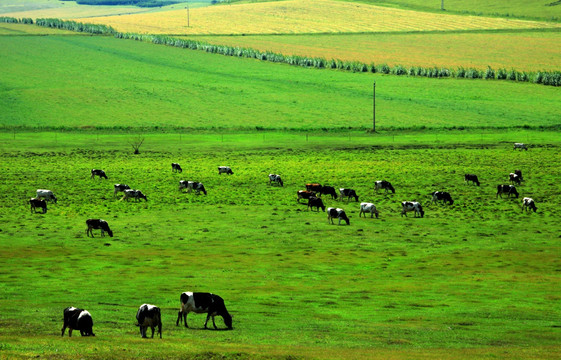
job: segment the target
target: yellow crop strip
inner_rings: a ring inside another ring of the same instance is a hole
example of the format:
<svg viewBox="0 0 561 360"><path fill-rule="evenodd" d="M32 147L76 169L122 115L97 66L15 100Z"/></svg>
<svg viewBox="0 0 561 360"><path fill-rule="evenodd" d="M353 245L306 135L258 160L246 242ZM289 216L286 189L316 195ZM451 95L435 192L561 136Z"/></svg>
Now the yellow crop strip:
<svg viewBox="0 0 561 360"><path fill-rule="evenodd" d="M544 22L439 14L397 9L333 0L289 0L273 2L214 6L189 10L189 16L186 9L144 14L136 14L110 17L88 18L86 22L110 25L118 31L125 32L163 34L261 34L318 33L399 32L409 31L507 29L560 28L561 24Z"/></svg>

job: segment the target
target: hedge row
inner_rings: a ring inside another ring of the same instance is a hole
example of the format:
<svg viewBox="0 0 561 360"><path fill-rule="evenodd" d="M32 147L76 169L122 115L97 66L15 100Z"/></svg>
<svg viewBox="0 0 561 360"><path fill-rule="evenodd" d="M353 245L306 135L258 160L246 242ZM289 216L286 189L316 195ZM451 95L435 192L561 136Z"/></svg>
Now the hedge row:
<svg viewBox="0 0 561 360"><path fill-rule="evenodd" d="M111 26L92 24L87 24L57 19L36 19L36 25L95 34L111 35L121 39L128 39L202 51L230 56L249 58L298 66L321 69L325 68L356 72L364 72L437 78L449 77L458 78L507 80L540 84L554 86L561 86L561 71L555 71L521 72L513 69L507 70L503 68L495 70L490 67L484 70L460 67L456 69L433 67L428 68L415 66L409 67L398 65L391 67L386 64L365 63L354 61L344 61L336 59L327 60L322 58L293 55L285 55L268 51L261 51L249 48L245 48L222 45L214 45L200 41L188 40L162 35L148 35L116 32ZM15 22L26 23L33 19L20 19L4 17L0 17L0 22Z"/></svg>
<svg viewBox="0 0 561 360"><path fill-rule="evenodd" d="M30 24L34 24L34 23L32 18L23 18L5 17L0 17L0 23L11 23Z"/></svg>

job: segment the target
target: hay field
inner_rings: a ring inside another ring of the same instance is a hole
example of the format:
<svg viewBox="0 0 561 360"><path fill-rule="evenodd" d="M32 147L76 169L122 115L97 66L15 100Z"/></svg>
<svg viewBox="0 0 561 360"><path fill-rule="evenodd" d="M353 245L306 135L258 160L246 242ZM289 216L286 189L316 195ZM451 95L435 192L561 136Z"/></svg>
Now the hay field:
<svg viewBox="0 0 561 360"><path fill-rule="evenodd" d="M295 55L369 63L410 66L469 67L484 69L488 66L495 68L514 68L521 71L559 70L561 62L561 32L528 32L496 33L485 32L477 33L390 34L348 34L284 35L220 36L202 36L195 39L214 44L245 47L265 51L270 51L287 55Z"/></svg>
<svg viewBox="0 0 561 360"><path fill-rule="evenodd" d="M185 9L147 14L138 14L115 17L88 18L88 22L110 25L120 32L163 34L279 34L302 33L345 33L378 32L443 31L464 30L505 29L560 28L561 24L553 23L467 16L447 15L381 7L366 4L328 0L290 0L278 2L216 6L189 10L190 27L187 27L187 13Z"/></svg>

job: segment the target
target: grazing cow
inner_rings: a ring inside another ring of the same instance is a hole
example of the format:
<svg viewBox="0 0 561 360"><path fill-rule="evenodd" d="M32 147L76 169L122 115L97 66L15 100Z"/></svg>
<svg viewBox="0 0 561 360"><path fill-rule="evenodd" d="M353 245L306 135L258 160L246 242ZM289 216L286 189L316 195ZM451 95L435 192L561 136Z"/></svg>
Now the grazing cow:
<svg viewBox="0 0 561 360"><path fill-rule="evenodd" d="M331 195L332 199L337 199L337 193L335 188L331 186L322 186L320 193L322 195Z"/></svg>
<svg viewBox="0 0 561 360"><path fill-rule="evenodd" d="M91 171L91 177L93 180L95 176L99 176L100 180L102 178L108 179L107 175L106 174L103 170L93 169Z"/></svg>
<svg viewBox="0 0 561 360"><path fill-rule="evenodd" d="M90 313L86 310L80 309L73 307L67 307L63 312L63 325L61 333L61 336L64 336L65 331L68 326L69 330L69 337L73 336L72 335L72 331L75 329L80 331L81 336L95 336L92 329L93 325L93 321Z"/></svg>
<svg viewBox="0 0 561 360"><path fill-rule="evenodd" d="M226 166L219 166L218 169L219 176L220 175L224 173L230 175L230 174L234 174L230 167Z"/></svg>
<svg viewBox="0 0 561 360"><path fill-rule="evenodd" d="M451 196L448 192L436 191L431 194L432 196L432 203L438 203L436 202L441 201L444 203L448 202L451 206L454 202Z"/></svg>
<svg viewBox="0 0 561 360"><path fill-rule="evenodd" d="M525 210L528 211L528 208L536 212L537 208L533 199L528 197L524 197L523 200L522 211L524 212Z"/></svg>
<svg viewBox="0 0 561 360"><path fill-rule="evenodd" d="M216 330L217 328L215 321L215 316L221 316L223 319L225 324L230 330L233 329L232 324L232 317L228 312L225 306L224 301L220 296L209 293L184 292L180 296L181 307L178 313L178 317L175 325L178 326L181 319L188 328L187 316L191 311L198 314L203 313L207 313L207 317L204 326L206 329L208 321L212 316L213 325Z"/></svg>
<svg viewBox="0 0 561 360"><path fill-rule="evenodd" d="M205 194L203 195L207 195L207 192L203 184L199 182L191 181L187 181L186 187L187 189L187 193L189 193L193 191L194 190L196 195L199 195L201 191ZM180 187L181 189L181 184Z"/></svg>
<svg viewBox="0 0 561 360"><path fill-rule="evenodd" d="M313 207L317 207L316 208L319 213L319 208L322 208L322 211L326 212L325 211L325 206L323 203L322 199L318 197L310 197L308 200L308 209L312 209L313 211Z"/></svg>
<svg viewBox="0 0 561 360"><path fill-rule="evenodd" d="M513 151L514 150L518 149L523 150L528 150L528 148L526 144L522 143L514 143Z"/></svg>
<svg viewBox="0 0 561 360"><path fill-rule="evenodd" d="M509 179L511 183L515 183L519 185L521 184L521 180L520 176L514 173L510 173L509 175Z"/></svg>
<svg viewBox="0 0 561 360"><path fill-rule="evenodd" d="M47 204L45 200L36 198L32 198L29 200L31 207L31 211L32 213L36 213L36 209L39 208L41 208L43 214L47 212Z"/></svg>
<svg viewBox="0 0 561 360"><path fill-rule="evenodd" d="M351 197L354 197L356 202L358 202L359 198L356 193L356 191L352 189L340 188L339 191L340 195L340 199L347 198L347 201L350 201Z"/></svg>
<svg viewBox="0 0 561 360"><path fill-rule="evenodd" d="M515 186L511 185L498 185L497 188L497 192L496 197L499 197L499 195L502 199L502 194L504 193L508 195L509 198L512 194L513 195L517 198L519 197L519 193L517 191Z"/></svg>
<svg viewBox="0 0 561 360"><path fill-rule="evenodd" d="M143 199L146 201L147 201L147 197L139 190L130 189L126 189L124 192L124 195L122 199L120 200L124 200L129 201L130 198L134 198L135 200L136 203L137 201L138 203L139 199Z"/></svg>
<svg viewBox="0 0 561 360"><path fill-rule="evenodd" d="M114 197L116 197L118 192L124 192L126 190L131 189L128 185L124 184L114 184Z"/></svg>
<svg viewBox="0 0 561 360"><path fill-rule="evenodd" d="M321 194L321 191L323 187L321 184L317 183L307 183L306 185L306 189L307 191L311 191L315 192L319 194Z"/></svg>
<svg viewBox="0 0 561 360"><path fill-rule="evenodd" d="M366 213L370 213L372 219L374 216L375 215L377 219L379 215L379 213L376 207L373 203L368 203L364 202L360 204L360 209L359 216L360 218L363 213L366 218Z"/></svg>
<svg viewBox="0 0 561 360"><path fill-rule="evenodd" d="M520 180L522 181L524 180L522 176L522 171L520 170L515 170L514 173L516 175L518 175Z"/></svg>
<svg viewBox="0 0 561 360"><path fill-rule="evenodd" d="M86 232L88 237L91 234L92 239L94 237L93 233L93 229L101 229L101 236L103 237L105 236L105 232L107 232L110 237L113 237L113 233L110 229L108 224L105 220L101 219L88 219L87 221L86 219L87 228Z"/></svg>
<svg viewBox="0 0 561 360"><path fill-rule="evenodd" d="M331 207L327 209L327 214L328 224L330 221L332 225L333 223L333 218L338 218L338 225L340 225L342 219L343 220L348 224L346 225L350 225L350 221L346 214L344 210L339 208L333 208Z"/></svg>
<svg viewBox="0 0 561 360"><path fill-rule="evenodd" d="M46 200L44 201L54 201L55 205L57 203L57 199L56 197L51 190L42 189L38 189L36 192L36 198L42 198Z"/></svg>
<svg viewBox="0 0 561 360"><path fill-rule="evenodd" d="M154 331L157 326L158 332L162 339L162 330L161 313L160 308L154 305L144 304L139 307L136 317L142 338L147 338L146 333L148 327L150 327L152 331L152 339L154 336Z"/></svg>
<svg viewBox="0 0 561 360"><path fill-rule="evenodd" d="M300 190L298 191L297 192L297 200L299 203L300 199L309 199L316 196L316 193L311 191L304 190Z"/></svg>
<svg viewBox="0 0 561 360"><path fill-rule="evenodd" d="M465 174L464 179L464 180L467 185L470 181L478 186L480 186L480 183L478 179L477 175L473 174Z"/></svg>
<svg viewBox="0 0 561 360"><path fill-rule="evenodd" d="M424 217L424 211L421 204L418 202L403 201L401 204L402 204L402 209L401 216L405 215L407 218L407 212L411 211L415 211L414 217L418 217L418 214L421 218Z"/></svg>
<svg viewBox="0 0 561 360"><path fill-rule="evenodd" d="M280 175L276 174L269 174L269 185L276 184L281 186L282 188L283 186L283 182Z"/></svg>
<svg viewBox="0 0 561 360"><path fill-rule="evenodd" d="M375 181L375 191L378 192L378 190L382 189L386 190L385 191L386 194L389 190L390 191L395 194L395 190L391 183L387 181L383 180L381 181Z"/></svg>
<svg viewBox="0 0 561 360"><path fill-rule="evenodd" d="M172 163L171 165L172 167L172 172L177 172L182 173L182 169L180 165L181 164L176 163Z"/></svg>

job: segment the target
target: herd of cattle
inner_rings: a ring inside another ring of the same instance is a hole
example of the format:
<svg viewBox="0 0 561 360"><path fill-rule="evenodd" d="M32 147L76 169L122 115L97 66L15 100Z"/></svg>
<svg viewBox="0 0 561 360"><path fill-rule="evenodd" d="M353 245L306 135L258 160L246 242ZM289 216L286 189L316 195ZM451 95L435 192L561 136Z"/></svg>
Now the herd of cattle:
<svg viewBox="0 0 561 360"><path fill-rule="evenodd" d="M191 311L198 314L206 313L207 315L204 327L206 330L209 319L212 318L214 328L218 329L215 322L215 316L221 316L228 329L233 329L232 324L232 317L227 310L223 299L219 296L211 293L183 292L180 296L180 309L177 317L176 326L178 326L181 320L188 329L187 316ZM73 307L67 307L63 312L63 324L61 336L64 336L66 328L69 328L69 337L73 336L71 331L76 330L80 331L81 336L96 336L93 332L93 320L91 314L86 310ZM162 322L161 309L157 306L149 304L142 304L139 308L136 315L137 325L140 330L141 337L146 338L147 329L151 327L151 337L153 338L156 327L160 338L162 338Z"/></svg>
<svg viewBox="0 0 561 360"><path fill-rule="evenodd" d="M187 315L191 312L208 314L203 327L207 328L208 321L212 317L214 328L217 329L214 318L217 315L222 317L228 329L232 329L232 316L228 313L223 300L220 296L209 293L203 293L183 292L180 297L180 308L176 323L177 327L181 320L187 328ZM316 208L318 212L320 208L327 213L328 222L333 224L333 220L337 218L339 224L343 221L350 226L350 221L343 208L325 207L321 195L328 195L333 200L359 201L359 197L354 189L344 188L336 188L315 183L308 183L305 190L297 190L297 201L307 200L308 209ZM79 330L82 336L96 336L93 332L93 321L91 315L88 311L73 307L67 307L63 313L64 321L61 336L68 327L70 337L73 330ZM161 309L155 305L144 304L139 307L136 317L142 338L146 338L147 329L151 328L153 338L156 327L161 338L162 334ZM47 213L47 202L51 201L57 204L57 198L51 190L38 189L35 198L30 198L31 212L36 212L39 207L43 213ZM496 198L504 194L518 198L519 194L514 184L520 185L523 179L521 170L516 170L508 175L511 184L502 184L497 186ZM121 200L128 200L132 198L136 201L143 199L147 202L147 198L140 190L132 189L126 184L114 184L114 198L119 192L124 194ZM111 238L113 234L106 220L101 219L87 219L86 235L93 237L93 230L101 230L102 237L107 233ZM424 211L421 203L414 201L403 201L401 215L407 216L407 212L414 212L416 217L424 217ZM187 189L187 192L191 192L207 194L205 187L201 182L181 180L179 184L179 190ZM454 201L450 193L443 191L437 191L432 193L431 203L443 202L452 205ZM379 211L373 203L361 202L359 216L370 214L371 218L379 216ZM396 190L390 182L385 180L381 180L374 183L374 189L377 194L381 190L395 194ZM522 211L532 210L536 212L537 208L533 199L524 196L522 203ZM269 174L269 185L285 186L281 176L277 174ZM478 177L474 174L465 174L464 182L481 186ZM91 177L108 178L103 170L91 169ZM233 171L228 166L220 166L217 173L232 175ZM182 173L182 167L177 163L172 163L172 172ZM514 143L514 149L528 150L525 144Z"/></svg>

